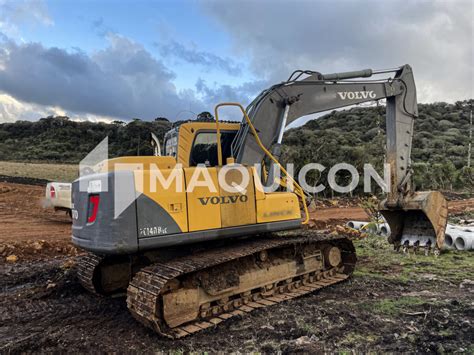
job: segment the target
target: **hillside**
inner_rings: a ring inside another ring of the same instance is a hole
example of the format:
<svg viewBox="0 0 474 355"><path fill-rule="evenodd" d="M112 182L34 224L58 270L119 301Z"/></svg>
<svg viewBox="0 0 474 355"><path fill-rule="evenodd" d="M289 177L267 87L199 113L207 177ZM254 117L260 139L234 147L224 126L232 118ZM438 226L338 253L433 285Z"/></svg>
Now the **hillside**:
<svg viewBox="0 0 474 355"><path fill-rule="evenodd" d="M24 121L0 124L0 160L17 161L43 161L63 163L77 163L105 137L109 136L109 153L111 157L142 154L147 156L153 152L149 140L149 131L153 132L162 140L165 132L172 126L166 119L160 118L150 122L136 119L128 123L117 121L110 124L72 121L65 117L46 117L36 122ZM385 133L385 107L358 107L343 111L334 111L316 120L309 121L303 126L287 131L284 138L284 162L295 162L297 170L306 163L317 162L329 167L340 162L353 163L361 173L364 163L372 163L380 173L384 157ZM413 143L412 159L414 163L416 185L423 189L433 188L440 189L472 189L474 177L473 170L466 170L469 135L469 103L465 101L453 104L439 103L419 105L419 117L415 122L415 133ZM313 183L326 176L308 176L308 182Z"/></svg>
<svg viewBox="0 0 474 355"><path fill-rule="evenodd" d="M0 160L21 161L41 161L71 163L77 163L82 159L100 142L107 136L109 137L109 155L113 157L138 154L147 155L153 154L150 142L150 132L154 132L161 140L166 132L171 127L171 123L165 119L157 119L153 121L144 121L136 119L128 123L117 121L109 124L105 123L80 122L72 121L67 117L46 117L35 122L23 121L0 124Z"/></svg>
<svg viewBox="0 0 474 355"><path fill-rule="evenodd" d="M357 167L358 171L362 173L364 163L372 163L380 174L383 170L382 166L385 150L385 107L358 107L343 111L335 111L316 120L309 121L303 126L287 131L284 138L285 145L284 160L288 162L293 161L298 171L302 165L312 162L318 162L329 168L334 164L343 162L350 163ZM413 167L415 171L415 183L419 189L464 189L473 190L474 170L465 168L467 161L469 137L469 106L467 101L452 104L441 103L419 104L419 116L415 123L412 153ZM325 180L325 176L317 176L313 175L308 181Z"/></svg>

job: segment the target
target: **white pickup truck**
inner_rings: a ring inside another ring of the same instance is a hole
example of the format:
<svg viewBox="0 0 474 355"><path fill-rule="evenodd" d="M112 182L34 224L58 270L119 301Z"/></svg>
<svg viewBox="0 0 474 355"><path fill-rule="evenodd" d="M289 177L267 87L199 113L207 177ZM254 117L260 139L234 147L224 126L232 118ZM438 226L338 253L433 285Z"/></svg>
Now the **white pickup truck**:
<svg viewBox="0 0 474 355"><path fill-rule="evenodd" d="M46 186L45 198L43 205L46 208L53 208L57 211L66 211L69 216L72 217L71 198L71 190L72 184L63 182L49 182ZM155 134L151 132L151 144L154 149L153 156L161 156L161 146L160 142L158 138ZM98 167L93 167L92 169L93 171Z"/></svg>
<svg viewBox="0 0 474 355"><path fill-rule="evenodd" d="M51 182L46 184L45 201L44 207L48 207L53 208L57 211L59 210L66 211L71 216L71 183Z"/></svg>

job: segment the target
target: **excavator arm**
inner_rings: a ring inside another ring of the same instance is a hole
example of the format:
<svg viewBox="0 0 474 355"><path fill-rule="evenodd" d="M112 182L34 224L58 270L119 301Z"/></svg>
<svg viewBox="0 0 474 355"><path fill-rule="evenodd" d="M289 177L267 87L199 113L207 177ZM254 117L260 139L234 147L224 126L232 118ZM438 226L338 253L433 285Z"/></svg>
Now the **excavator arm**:
<svg viewBox="0 0 474 355"><path fill-rule="evenodd" d="M411 183L411 149L414 121L418 115L417 106L416 89L412 69L408 64L398 68L378 71L367 70L330 74L308 71L297 71L292 74L288 81L275 85L264 91L248 106L247 113L264 146L271 150L274 157L279 158L284 129L292 122L301 117L320 112L376 100L386 99L386 114L387 162L390 166L390 189L386 200L382 202L381 209L392 230L391 242L397 246L436 246L441 249L444 239L444 235L447 219L447 204L440 192L428 192L414 193ZM249 126L245 120L232 145L232 152L238 162L244 164L253 164L262 162L265 154L257 143L254 136L249 130ZM373 75L395 72L394 78L378 80L363 80Z"/></svg>

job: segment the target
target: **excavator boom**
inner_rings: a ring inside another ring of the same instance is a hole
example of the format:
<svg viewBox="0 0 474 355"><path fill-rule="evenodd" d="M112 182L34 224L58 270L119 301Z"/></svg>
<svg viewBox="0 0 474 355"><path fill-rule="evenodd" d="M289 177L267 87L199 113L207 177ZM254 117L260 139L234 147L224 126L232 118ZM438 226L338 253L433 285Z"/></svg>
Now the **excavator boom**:
<svg viewBox="0 0 474 355"><path fill-rule="evenodd" d="M397 247L401 245L409 246L442 247L447 220L447 204L443 196L438 192L414 193L412 185L411 151L414 121L418 117L416 90L412 69L408 64L398 68L378 71L369 69L351 72L327 74L309 71L297 71L292 74L288 81L275 85L261 93L247 108L248 115L264 146L271 149L274 156L279 158L283 132L288 125L300 117L320 112L376 100L386 99L386 134L387 144L386 161L390 166L390 190L381 205L381 210L392 230L390 241ZM249 130L249 126L244 120L232 146L233 153L236 157L236 161L243 164L253 164L262 162L264 154ZM394 78L374 80L359 80L377 74L382 74L394 71Z"/></svg>

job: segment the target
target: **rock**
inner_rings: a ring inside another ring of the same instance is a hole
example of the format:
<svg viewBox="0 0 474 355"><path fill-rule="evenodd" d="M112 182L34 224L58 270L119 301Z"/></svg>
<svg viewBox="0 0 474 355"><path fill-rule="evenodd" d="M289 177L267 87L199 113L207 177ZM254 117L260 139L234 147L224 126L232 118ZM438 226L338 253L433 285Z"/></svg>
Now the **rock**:
<svg viewBox="0 0 474 355"><path fill-rule="evenodd" d="M310 338L307 336L303 336L295 340L295 345L299 345L298 346L310 344L312 342Z"/></svg>
<svg viewBox="0 0 474 355"><path fill-rule="evenodd" d="M436 275L435 274L425 273L423 274L419 274L419 278L420 277L424 279L431 280L436 280L438 279Z"/></svg>
<svg viewBox="0 0 474 355"><path fill-rule="evenodd" d="M56 287L56 284L54 283L48 283L47 287L46 288L46 289L50 289Z"/></svg>
<svg viewBox="0 0 474 355"><path fill-rule="evenodd" d="M34 242L32 246L34 250L37 250L38 251L42 249L43 247L41 243L37 241L35 242Z"/></svg>
<svg viewBox="0 0 474 355"><path fill-rule="evenodd" d="M264 325L259 328L261 329L265 329L274 330L275 328L273 326L269 325Z"/></svg>
<svg viewBox="0 0 474 355"><path fill-rule="evenodd" d="M71 258L71 259L66 260L61 266L61 268L66 269L72 268L75 264L75 260Z"/></svg>
<svg viewBox="0 0 474 355"><path fill-rule="evenodd" d="M18 257L15 255L9 255L6 259L7 262L11 262L13 263L18 261Z"/></svg>
<svg viewBox="0 0 474 355"><path fill-rule="evenodd" d="M470 288L474 286L474 282L473 280L465 279L460 283L459 288Z"/></svg>
<svg viewBox="0 0 474 355"><path fill-rule="evenodd" d="M437 294L432 292L428 290L423 290L421 291L414 291L406 293L403 293L402 296L419 297L433 297L437 295Z"/></svg>

